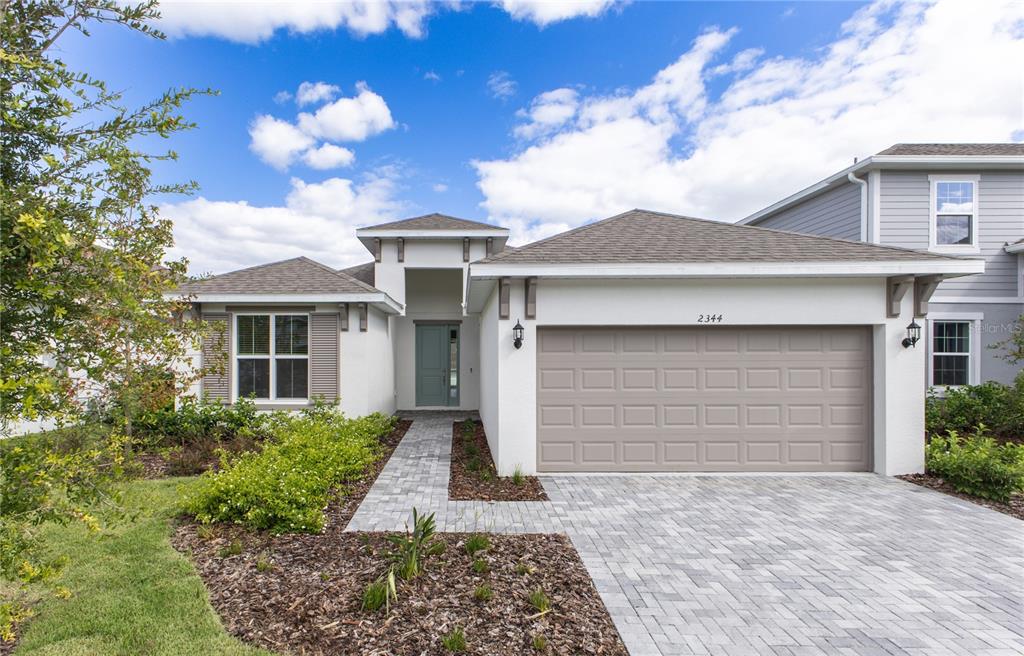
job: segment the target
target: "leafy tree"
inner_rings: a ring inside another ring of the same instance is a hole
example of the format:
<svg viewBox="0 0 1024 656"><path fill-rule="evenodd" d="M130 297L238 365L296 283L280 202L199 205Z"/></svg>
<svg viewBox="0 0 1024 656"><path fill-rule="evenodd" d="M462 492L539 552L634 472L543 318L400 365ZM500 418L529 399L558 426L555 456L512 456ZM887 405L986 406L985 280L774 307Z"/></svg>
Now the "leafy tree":
<svg viewBox="0 0 1024 656"><path fill-rule="evenodd" d="M1005 349L1006 352L1000 355L1001 358L1013 364L1024 362L1024 314L1015 321L1009 337L997 343L990 345L990 348L997 349Z"/></svg>
<svg viewBox="0 0 1024 656"><path fill-rule="evenodd" d="M130 7L111 0L47 0L31 2L0 0L0 29L2 33L0 96L3 128L0 143L0 421L42 417L65 417L79 412L83 385L97 385L122 405L129 431L143 370L166 370L195 336L195 322L169 320L184 316L188 299L166 299L185 277L186 261L165 261L166 249L173 244L171 221L161 218L151 199L159 193L191 193L195 184L154 184L150 168L155 161L176 159L174 151L147 152L137 146L195 127L179 114L182 103L201 91L177 88L138 108L125 107L121 93L110 91L102 81L72 70L53 54L55 42L72 30L88 36L92 24L115 24L161 39L163 35L148 25L159 15L154 0Z"/></svg>
<svg viewBox="0 0 1024 656"><path fill-rule="evenodd" d="M171 222L160 217L152 199L159 194L192 192L194 183L163 185L152 181L153 162L176 159L174 151L149 152L140 147L194 127L179 114L183 103L203 90L175 89L140 107L130 108L101 81L72 70L54 54L54 43L70 32L89 36L88 27L99 24L117 25L162 39L149 23L159 16L154 0L130 7L111 0L0 0L0 262L0 422L39 417L75 418L83 385L111 398L120 425L92 436L88 424L46 435L0 441L0 576L25 583L49 578L57 565L33 550L37 528L45 523L79 521L98 529L90 509L113 499L111 483L119 478L134 418L152 385L173 370L197 335L198 323L188 319L189 300L173 296L186 274L185 260L167 261L166 251L173 243ZM9 635L9 627L0 626L0 634Z"/></svg>

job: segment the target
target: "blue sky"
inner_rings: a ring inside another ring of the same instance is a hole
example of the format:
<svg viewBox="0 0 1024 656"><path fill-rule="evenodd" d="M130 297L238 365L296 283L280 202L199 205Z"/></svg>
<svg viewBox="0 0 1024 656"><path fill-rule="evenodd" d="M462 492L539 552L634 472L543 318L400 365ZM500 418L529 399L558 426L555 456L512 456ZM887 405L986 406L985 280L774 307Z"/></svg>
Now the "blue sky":
<svg viewBox="0 0 1024 656"><path fill-rule="evenodd" d="M181 159L157 170L161 180L195 179L202 188L195 199L167 198L164 212L176 219L177 254L191 258L194 272L221 271L303 253L337 267L367 258L351 234L355 226L434 211L509 225L516 241L526 241L636 206L733 221L895 141L1022 140L1021 74L1004 65L1008 56L1024 59L1021 4L1007 3L964 14L966 3L896 6L855 3L611 3L606 0L540 4L510 0L503 5L343 4L334 12L323 3L306 9L285 3L166 4L168 41L157 41L119 29L96 28L91 38L68 38L60 53L70 64L124 90L129 103L140 103L173 86L212 87L221 95L196 99L185 110L199 128L172 141ZM294 95L304 81L329 90L320 101L299 106ZM956 39L962 63L951 58L942 38ZM324 147L318 169L305 163ZM375 19L359 20L368 6Z"/></svg>

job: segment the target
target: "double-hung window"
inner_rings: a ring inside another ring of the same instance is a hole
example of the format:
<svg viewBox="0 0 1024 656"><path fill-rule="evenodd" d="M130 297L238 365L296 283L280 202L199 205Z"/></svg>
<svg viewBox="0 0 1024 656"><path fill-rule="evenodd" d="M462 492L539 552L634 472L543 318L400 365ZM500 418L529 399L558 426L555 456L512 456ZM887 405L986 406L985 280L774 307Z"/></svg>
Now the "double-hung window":
<svg viewBox="0 0 1024 656"><path fill-rule="evenodd" d="M931 176L932 195L931 246L937 250L961 251L978 249L978 218L977 214L978 194L978 178L965 176L953 178Z"/></svg>
<svg viewBox="0 0 1024 656"><path fill-rule="evenodd" d="M235 323L237 397L242 398L252 397L261 400L303 400L308 398L309 376L309 315L291 314L238 314Z"/></svg>
<svg viewBox="0 0 1024 656"><path fill-rule="evenodd" d="M932 324L932 386L957 386L970 384L972 364L971 345L972 336L971 331L972 321L934 320Z"/></svg>

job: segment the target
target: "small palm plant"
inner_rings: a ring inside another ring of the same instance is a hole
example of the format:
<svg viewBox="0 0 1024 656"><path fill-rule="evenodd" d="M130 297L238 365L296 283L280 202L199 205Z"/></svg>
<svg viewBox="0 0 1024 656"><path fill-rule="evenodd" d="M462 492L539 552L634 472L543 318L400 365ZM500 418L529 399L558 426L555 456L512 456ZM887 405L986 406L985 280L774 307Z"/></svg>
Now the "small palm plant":
<svg viewBox="0 0 1024 656"><path fill-rule="evenodd" d="M434 513L424 516L419 515L417 509L413 508L413 528L410 533L407 529L406 535L388 536L388 540L395 547L391 556L398 576L405 580L409 580L421 574L423 569L422 560L424 556L433 555L442 551L433 540L436 528Z"/></svg>

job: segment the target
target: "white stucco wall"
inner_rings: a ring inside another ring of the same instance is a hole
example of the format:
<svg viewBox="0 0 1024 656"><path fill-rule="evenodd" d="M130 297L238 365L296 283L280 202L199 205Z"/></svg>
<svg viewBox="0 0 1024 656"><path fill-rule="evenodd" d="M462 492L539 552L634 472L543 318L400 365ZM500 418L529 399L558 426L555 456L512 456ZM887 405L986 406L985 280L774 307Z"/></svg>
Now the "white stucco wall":
<svg viewBox="0 0 1024 656"><path fill-rule="evenodd" d="M394 319L371 307L368 312L367 332L360 331L358 311L352 307L348 331L341 331L341 351L340 376L341 382L340 407L348 416L362 416L373 412L394 413L396 406L393 349Z"/></svg>
<svg viewBox="0 0 1024 656"><path fill-rule="evenodd" d="M482 316L481 354L485 369L481 413L495 455L500 474L509 475L517 465L533 474L536 464L536 331L538 326L573 325L697 325L698 314L722 314L726 325L875 325L875 470L890 475L923 470L924 395L924 348L905 349L899 344L911 319L911 299L905 299L902 316L890 319L885 316L885 281L879 279L581 280L540 279L537 287L537 320L523 320L524 296L522 280L513 280L510 291L511 312L508 320L497 319L493 292ZM525 341L520 351L513 348L510 330L518 318L525 328Z"/></svg>
<svg viewBox="0 0 1024 656"><path fill-rule="evenodd" d="M480 313L478 346L480 358L479 397L479 413L485 426L488 444L492 454L498 454L498 441L500 429L499 418L499 362L497 345L499 324L496 294L492 294Z"/></svg>
<svg viewBox="0 0 1024 656"><path fill-rule="evenodd" d="M405 239L404 262L397 262L397 239L383 239L381 246L381 261L375 264L375 287L388 294L399 303L406 305L407 301L405 269L423 269L458 268L463 270L463 281L469 264L463 261L463 240L457 234L451 239ZM486 239L471 239L470 246L470 261L486 257Z"/></svg>

